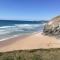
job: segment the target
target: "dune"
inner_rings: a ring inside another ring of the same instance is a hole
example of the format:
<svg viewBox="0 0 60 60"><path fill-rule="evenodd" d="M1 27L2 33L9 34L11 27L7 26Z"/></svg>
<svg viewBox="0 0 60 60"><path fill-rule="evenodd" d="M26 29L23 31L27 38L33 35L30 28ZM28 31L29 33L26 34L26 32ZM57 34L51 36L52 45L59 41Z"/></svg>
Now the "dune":
<svg viewBox="0 0 60 60"><path fill-rule="evenodd" d="M8 40L8 42L5 41L3 41L4 42L2 47L0 47L0 52L14 51L14 50L30 50L30 49L39 49L42 48L42 49L48 49L48 48L60 48L60 39L56 39L55 37L52 37L52 36L47 36L42 34L42 33L36 33L26 37L24 37L21 39L21 37L18 37L18 38L13 38L13 39ZM2 44L0 41L1 44L0 45ZM11 41L11 42L10 41ZM10 42L10 43L9 42ZM9 44L8 43L9 43ZM5 45L6 44L6 45Z"/></svg>

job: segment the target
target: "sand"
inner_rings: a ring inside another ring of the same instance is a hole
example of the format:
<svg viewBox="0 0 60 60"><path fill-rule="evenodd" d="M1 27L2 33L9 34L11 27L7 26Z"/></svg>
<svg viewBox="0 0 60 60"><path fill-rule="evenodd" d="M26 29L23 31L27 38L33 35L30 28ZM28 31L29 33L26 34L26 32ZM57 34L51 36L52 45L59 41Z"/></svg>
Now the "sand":
<svg viewBox="0 0 60 60"><path fill-rule="evenodd" d="M20 38L22 37L11 38L13 39L11 39L6 41L0 42L0 52L4 52L18 50L24 50L37 49L44 48L42 49L55 48L60 48L60 39L56 39L55 37L43 35L42 33L36 33L29 36L25 37Z"/></svg>

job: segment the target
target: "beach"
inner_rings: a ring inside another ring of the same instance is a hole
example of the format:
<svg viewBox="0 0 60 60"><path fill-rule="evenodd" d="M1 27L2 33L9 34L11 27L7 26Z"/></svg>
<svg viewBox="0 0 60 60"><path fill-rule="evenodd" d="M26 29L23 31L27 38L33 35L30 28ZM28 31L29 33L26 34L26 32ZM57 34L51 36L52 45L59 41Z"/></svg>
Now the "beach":
<svg viewBox="0 0 60 60"><path fill-rule="evenodd" d="M0 52L4 52L18 50L24 50L37 49L41 49L39 48L43 49L56 48L60 48L60 43L59 39L55 39L57 38L51 36L47 36L43 34L40 32L39 33L35 33L31 35L23 37L19 37L8 39L10 40L2 41L0 43Z"/></svg>

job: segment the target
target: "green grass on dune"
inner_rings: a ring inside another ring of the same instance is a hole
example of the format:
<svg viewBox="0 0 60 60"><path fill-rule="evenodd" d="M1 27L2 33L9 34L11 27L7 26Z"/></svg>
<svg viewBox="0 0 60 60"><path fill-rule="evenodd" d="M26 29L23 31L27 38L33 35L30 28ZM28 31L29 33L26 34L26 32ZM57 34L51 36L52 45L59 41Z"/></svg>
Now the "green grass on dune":
<svg viewBox="0 0 60 60"><path fill-rule="evenodd" d="M0 60L60 60L60 48L55 48L57 49L40 49L28 50L21 50L8 52L0 52Z"/></svg>

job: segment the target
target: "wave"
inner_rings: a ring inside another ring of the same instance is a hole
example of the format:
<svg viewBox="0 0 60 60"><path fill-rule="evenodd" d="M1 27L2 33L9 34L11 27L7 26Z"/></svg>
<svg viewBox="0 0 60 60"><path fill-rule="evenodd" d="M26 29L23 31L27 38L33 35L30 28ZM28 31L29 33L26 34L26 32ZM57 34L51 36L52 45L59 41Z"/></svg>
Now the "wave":
<svg viewBox="0 0 60 60"><path fill-rule="evenodd" d="M11 33L12 32L19 31L23 32L27 30L27 31L30 30L28 31L33 30L40 27L42 25L38 24L16 24L12 26L1 26L0 29L0 34Z"/></svg>
<svg viewBox="0 0 60 60"><path fill-rule="evenodd" d="M33 24L15 24L16 27L21 29L25 29L23 28L28 29L33 29L41 25Z"/></svg>
<svg viewBox="0 0 60 60"><path fill-rule="evenodd" d="M40 29L42 26L42 24L13 24L15 25L5 26L0 26L0 35L1 40L0 41L5 40L7 40L3 38L5 38L5 37L1 37L2 36L6 36L7 39L8 35L9 36L15 36L16 34L19 35L20 34L21 35L25 33L28 33L33 32L39 29L42 30Z"/></svg>

